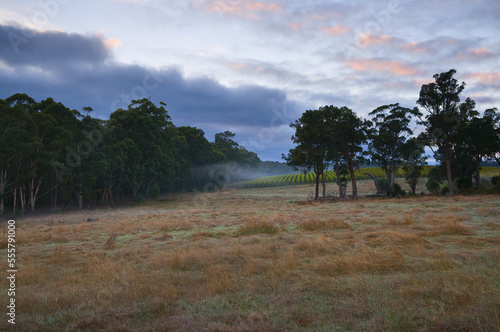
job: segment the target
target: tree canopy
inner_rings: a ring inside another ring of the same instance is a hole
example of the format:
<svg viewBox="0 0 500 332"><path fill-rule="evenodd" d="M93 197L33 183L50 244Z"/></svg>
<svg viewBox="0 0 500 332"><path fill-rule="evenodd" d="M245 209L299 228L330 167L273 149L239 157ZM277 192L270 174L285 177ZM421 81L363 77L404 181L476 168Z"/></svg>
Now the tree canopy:
<svg viewBox="0 0 500 332"><path fill-rule="evenodd" d="M10 206L12 211L34 211L40 206L50 206L52 210L67 207L79 207L101 204L114 204L128 200L140 202L147 197L156 198L159 194L184 190L203 191L208 183L218 181L209 169L214 167L225 172L229 169L228 162L233 161L249 167L258 167L260 161L255 153L248 151L233 140L235 135L227 131L217 135L214 143L209 142L201 129L190 127L175 127L163 103L156 105L148 99L133 100L127 108L115 110L106 121L91 117L92 108L84 106L83 113L68 108L50 98L37 102L25 94L16 94L4 100L0 100L0 201L0 214Z"/></svg>

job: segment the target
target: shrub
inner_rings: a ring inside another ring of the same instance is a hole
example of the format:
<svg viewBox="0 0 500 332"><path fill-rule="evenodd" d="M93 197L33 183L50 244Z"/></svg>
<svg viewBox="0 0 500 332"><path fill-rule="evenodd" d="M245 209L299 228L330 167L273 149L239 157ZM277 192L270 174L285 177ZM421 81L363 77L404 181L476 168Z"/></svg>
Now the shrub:
<svg viewBox="0 0 500 332"><path fill-rule="evenodd" d="M440 184L437 180L431 179L429 179L426 184L426 187L431 194L436 195L438 194L440 186Z"/></svg>
<svg viewBox="0 0 500 332"><path fill-rule="evenodd" d="M491 178L491 182L494 186L494 190L496 193L500 193L500 175L496 175L498 176L494 176Z"/></svg>
<svg viewBox="0 0 500 332"><path fill-rule="evenodd" d="M139 193L140 194L135 195L134 200L135 203L140 204L144 201L144 199L143 195Z"/></svg>
<svg viewBox="0 0 500 332"><path fill-rule="evenodd" d="M458 179L457 180L457 187L460 192L467 192L471 191L472 188L469 179L465 178L460 178Z"/></svg>
<svg viewBox="0 0 500 332"><path fill-rule="evenodd" d="M377 182L379 190L378 194L384 194L384 193L389 195L390 193L388 181L385 179L378 179Z"/></svg>
<svg viewBox="0 0 500 332"><path fill-rule="evenodd" d="M442 183L444 180L445 179L443 173L442 174L442 169L438 166L431 168L428 173L428 179L437 181L438 183Z"/></svg>
<svg viewBox="0 0 500 332"><path fill-rule="evenodd" d="M149 193L149 196L153 199L155 199L159 197L160 193L160 189L158 185L156 183L151 189Z"/></svg>
<svg viewBox="0 0 500 332"><path fill-rule="evenodd" d="M400 196L404 196L406 194L404 190L402 190L401 186L399 184L395 183L394 183L393 187L392 194L393 197ZM391 195L391 191L388 191L388 195Z"/></svg>
<svg viewBox="0 0 500 332"><path fill-rule="evenodd" d="M444 185L440 187L440 195L446 196L449 192L449 190L448 185Z"/></svg>

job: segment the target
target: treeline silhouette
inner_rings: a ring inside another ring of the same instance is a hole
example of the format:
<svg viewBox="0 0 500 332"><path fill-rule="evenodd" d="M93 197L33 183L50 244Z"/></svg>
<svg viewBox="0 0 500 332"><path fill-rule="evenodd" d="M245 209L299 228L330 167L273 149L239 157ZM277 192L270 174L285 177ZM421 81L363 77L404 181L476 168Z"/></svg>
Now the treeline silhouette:
<svg viewBox="0 0 500 332"><path fill-rule="evenodd" d="M227 131L216 135L214 142L209 142L201 129L190 127L175 127L163 103L156 105L148 99L135 100L125 109L116 109L106 121L92 117L92 108L84 107L82 111L72 110L50 98L37 102L26 94L16 94L4 100L0 99L0 213L9 212L22 213L42 207L54 210L111 204L132 200L139 202L146 198L154 198L163 193L183 191L206 191L217 190L229 180L228 163L242 167L256 168L261 163L256 154L247 150L234 141L234 134Z"/></svg>

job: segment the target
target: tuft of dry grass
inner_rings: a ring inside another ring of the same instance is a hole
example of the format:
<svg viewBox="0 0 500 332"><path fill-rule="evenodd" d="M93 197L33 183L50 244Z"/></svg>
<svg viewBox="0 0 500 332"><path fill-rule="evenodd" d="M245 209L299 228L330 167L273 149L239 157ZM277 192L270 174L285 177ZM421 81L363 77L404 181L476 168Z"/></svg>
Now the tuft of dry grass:
<svg viewBox="0 0 500 332"><path fill-rule="evenodd" d="M239 230L239 234L244 235L269 234L278 234L279 228L273 221L265 220L251 220L240 226Z"/></svg>
<svg viewBox="0 0 500 332"><path fill-rule="evenodd" d="M415 220L414 220L413 216L408 214L403 217L398 217L400 218L395 217L391 217L387 218L387 224L392 226L411 225L415 224Z"/></svg>
<svg viewBox="0 0 500 332"><path fill-rule="evenodd" d="M107 240L103 247L105 250L109 250L114 248L116 244L117 236L116 234L111 234L109 238Z"/></svg>
<svg viewBox="0 0 500 332"><path fill-rule="evenodd" d="M424 232L424 236L432 236L453 235L470 235L474 234L473 229L469 226L463 225L456 220L451 220L436 226L432 229Z"/></svg>

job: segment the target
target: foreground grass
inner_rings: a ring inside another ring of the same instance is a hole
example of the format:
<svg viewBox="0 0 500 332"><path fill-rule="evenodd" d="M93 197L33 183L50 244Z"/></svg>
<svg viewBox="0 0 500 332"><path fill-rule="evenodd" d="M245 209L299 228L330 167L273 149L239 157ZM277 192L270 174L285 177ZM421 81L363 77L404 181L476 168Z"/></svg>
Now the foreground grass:
<svg viewBox="0 0 500 332"><path fill-rule="evenodd" d="M498 196L485 196L446 198L424 197L398 199L361 199L357 202L296 204L299 187L290 193L276 189L250 189L206 195L175 195L165 200L133 208L72 213L18 221L17 329L28 331L137 331L169 330L180 331L340 331L349 330L498 331L500 324L500 201ZM1 319L0 330L10 330L5 318ZM84 222L89 217L99 217L97 223ZM5 277L1 282L2 290L8 288ZM7 257L3 236L2 257Z"/></svg>

